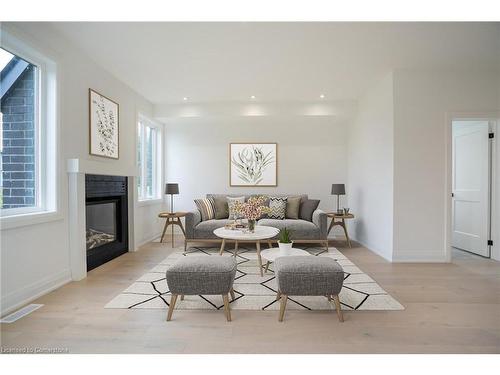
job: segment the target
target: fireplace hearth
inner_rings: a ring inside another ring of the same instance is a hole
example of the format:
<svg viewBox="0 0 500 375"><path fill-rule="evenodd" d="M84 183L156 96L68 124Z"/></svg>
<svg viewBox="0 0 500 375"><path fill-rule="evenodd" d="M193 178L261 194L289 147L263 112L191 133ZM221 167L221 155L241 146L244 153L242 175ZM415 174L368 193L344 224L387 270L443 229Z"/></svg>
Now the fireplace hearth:
<svg viewBox="0 0 500 375"><path fill-rule="evenodd" d="M85 177L86 233L87 272L127 252L128 250L128 213L127 190L127 177L118 176L96 175L87 174Z"/></svg>

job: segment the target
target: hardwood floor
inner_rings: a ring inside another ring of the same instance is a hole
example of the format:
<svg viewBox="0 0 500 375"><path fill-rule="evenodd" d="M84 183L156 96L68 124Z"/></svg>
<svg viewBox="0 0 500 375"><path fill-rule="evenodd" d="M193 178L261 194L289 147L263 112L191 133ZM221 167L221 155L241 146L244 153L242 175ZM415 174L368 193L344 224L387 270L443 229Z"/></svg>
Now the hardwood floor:
<svg viewBox="0 0 500 375"><path fill-rule="evenodd" d="M46 306L12 324L1 324L1 348L66 348L71 353L500 353L500 262L460 254L451 264L392 264L353 242L353 249L345 248L344 242L332 243L407 308L403 311L366 311L344 312L345 323L339 323L335 312L287 311L285 323L278 323L277 311L233 311L231 323L227 322L219 311L178 311L171 322L166 322L166 310L135 310L103 309L105 304L172 251L168 239L165 244L151 243L144 246L139 252L126 254L90 272L86 280L71 283L34 301ZM177 245L182 245L179 237Z"/></svg>

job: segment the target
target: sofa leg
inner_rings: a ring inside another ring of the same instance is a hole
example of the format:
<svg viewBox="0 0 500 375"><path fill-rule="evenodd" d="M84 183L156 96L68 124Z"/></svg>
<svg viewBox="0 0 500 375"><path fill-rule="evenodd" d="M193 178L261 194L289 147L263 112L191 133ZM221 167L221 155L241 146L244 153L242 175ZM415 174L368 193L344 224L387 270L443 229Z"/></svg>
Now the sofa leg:
<svg viewBox="0 0 500 375"><path fill-rule="evenodd" d="M186 254L187 250L187 239L185 239L184 244L184 254Z"/></svg>
<svg viewBox="0 0 500 375"><path fill-rule="evenodd" d="M327 239L325 242L325 249L328 253L329 249L329 243Z"/></svg>

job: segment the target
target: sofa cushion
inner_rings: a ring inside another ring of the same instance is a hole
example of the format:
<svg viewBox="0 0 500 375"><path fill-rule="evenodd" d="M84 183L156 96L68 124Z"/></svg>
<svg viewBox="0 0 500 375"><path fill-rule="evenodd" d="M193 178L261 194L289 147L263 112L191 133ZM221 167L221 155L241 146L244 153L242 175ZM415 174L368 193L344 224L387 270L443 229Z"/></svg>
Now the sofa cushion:
<svg viewBox="0 0 500 375"><path fill-rule="evenodd" d="M201 217L202 221L210 220L215 218L215 203L213 198L205 198L203 199L195 199L194 201L197 207L201 214Z"/></svg>
<svg viewBox="0 0 500 375"><path fill-rule="evenodd" d="M227 197L223 196L212 196L214 197L210 197L214 200L215 206L215 219L227 219L229 216L229 209L228 204Z"/></svg>
<svg viewBox="0 0 500 375"><path fill-rule="evenodd" d="M320 200L314 200L308 199L302 202L301 202L299 215L300 219L305 220L312 222L312 219L313 213L317 208L320 202Z"/></svg>
<svg viewBox="0 0 500 375"><path fill-rule="evenodd" d="M286 219L282 220L276 219L262 219L258 221L258 225L268 226L276 228L280 230L286 228L291 231L291 239L303 240L312 239L320 239L320 230L316 225L311 222L304 220Z"/></svg>
<svg viewBox="0 0 500 375"><path fill-rule="evenodd" d="M213 232L215 229L223 227L227 224L233 222L233 220L225 219L213 219L211 220L203 221L196 225L194 229L194 238L199 239L216 239L218 238Z"/></svg>
<svg viewBox="0 0 500 375"><path fill-rule="evenodd" d="M286 218L291 219L299 219L299 213L300 209L301 197L288 197L286 208Z"/></svg>
<svg viewBox="0 0 500 375"><path fill-rule="evenodd" d="M281 219L281 220L285 219L287 201L288 197L280 197L270 196L269 199L269 205L270 211L267 216L268 218L273 219Z"/></svg>
<svg viewBox="0 0 500 375"><path fill-rule="evenodd" d="M243 203L244 203L246 199L244 195L240 197L227 197L229 212L229 219L230 219L234 220L242 217L241 215L235 212L234 207L236 202Z"/></svg>

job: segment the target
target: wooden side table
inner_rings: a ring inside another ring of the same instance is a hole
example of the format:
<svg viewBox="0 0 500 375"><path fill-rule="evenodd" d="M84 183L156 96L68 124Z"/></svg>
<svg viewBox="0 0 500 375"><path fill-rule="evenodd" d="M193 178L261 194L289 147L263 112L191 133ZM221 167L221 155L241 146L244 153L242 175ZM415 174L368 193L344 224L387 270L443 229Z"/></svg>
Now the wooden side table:
<svg viewBox="0 0 500 375"><path fill-rule="evenodd" d="M328 229L327 236L329 234L333 227L337 226L341 226L343 228L348 246L351 248L351 244L350 240L346 226L345 220L348 219L352 219L356 216L350 213L346 214L338 214L333 212L331 213L327 213L327 216L331 218L332 219L330 225ZM335 220L338 219L340 220Z"/></svg>
<svg viewBox="0 0 500 375"><path fill-rule="evenodd" d="M172 247L174 247L174 226L176 225L180 227L185 237L185 231L182 223L181 218L186 216L187 212L172 212L174 213L167 212L163 212L158 215L159 218L165 218L166 220L164 228L162 234L161 238L160 243L163 243L164 236L168 227L172 225Z"/></svg>

